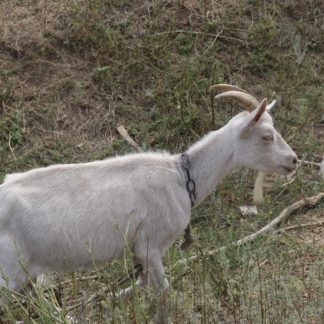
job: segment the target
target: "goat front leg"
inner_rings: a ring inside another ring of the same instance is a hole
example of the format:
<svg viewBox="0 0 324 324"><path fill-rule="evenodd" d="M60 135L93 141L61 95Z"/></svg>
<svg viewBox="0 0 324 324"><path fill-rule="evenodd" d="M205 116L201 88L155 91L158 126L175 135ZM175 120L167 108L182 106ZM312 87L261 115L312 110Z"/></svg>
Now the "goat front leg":
<svg viewBox="0 0 324 324"><path fill-rule="evenodd" d="M167 298L169 287L169 283L165 275L164 269L162 261L162 255L158 252L154 253L147 254L146 260L143 264L144 271L147 271L148 278L148 282L153 288L157 295L157 310L154 318L154 322L160 324L169 323L168 310L168 305Z"/></svg>

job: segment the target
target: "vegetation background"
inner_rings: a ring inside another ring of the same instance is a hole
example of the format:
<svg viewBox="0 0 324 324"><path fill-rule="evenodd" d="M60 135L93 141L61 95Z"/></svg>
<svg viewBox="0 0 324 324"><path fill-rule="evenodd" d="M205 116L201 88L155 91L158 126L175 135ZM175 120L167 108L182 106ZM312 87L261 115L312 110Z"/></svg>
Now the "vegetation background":
<svg viewBox="0 0 324 324"><path fill-rule="evenodd" d="M241 109L230 103L211 105L208 87L216 82L236 84L261 98L275 99L279 102L273 112L276 126L301 159L320 162L324 151L323 67L324 3L320 0L271 0L267 1L249 0L181 0L173 1L151 0L1 0L0 9L0 178L9 173L57 163L70 163L90 161L133 151L117 132L117 126L121 124L127 128L131 136L147 150L165 150L180 152L209 131L222 126ZM268 178L264 205L258 206L258 215L241 215L238 206L251 203L255 172L243 169L236 171L226 178L213 194L193 212L193 231L197 241L189 252L180 252L178 241L167 254L164 261L173 289L171 296L171 316L174 323L324 323L324 225L302 227L265 237L241 248L231 248L211 258L206 256L206 251L232 242L257 230L279 214L283 208L297 200L323 191L324 186L315 168L302 166L291 184L284 186L286 179L274 176ZM118 278L130 266L128 258L89 273L60 275L46 291L35 287L35 292L19 296L3 291L0 297L0 323L10 323L18 319L30 323L63 323L74 320L80 323L149 323L154 310L150 293L135 293L133 301L125 305L105 297L96 303L68 312L68 308L89 298L94 293L106 288L111 292L118 290ZM313 209L299 211L287 225L324 222L323 203ZM177 260L189 255L199 255L198 261L189 266L174 266Z"/></svg>

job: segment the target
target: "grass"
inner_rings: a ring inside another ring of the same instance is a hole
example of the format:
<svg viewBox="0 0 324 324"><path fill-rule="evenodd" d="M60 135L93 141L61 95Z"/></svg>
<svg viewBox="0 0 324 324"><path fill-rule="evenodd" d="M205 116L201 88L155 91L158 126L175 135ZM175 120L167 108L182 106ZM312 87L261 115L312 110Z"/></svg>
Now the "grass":
<svg viewBox="0 0 324 324"><path fill-rule="evenodd" d="M277 128L302 159L319 162L323 152L323 88L322 79L323 43L321 27L323 16L320 0L308 0L303 2L287 1L139 1L90 0L78 1L21 1L11 0L0 4L0 179L6 174L52 164L95 160L129 152L131 148L119 137L116 128L121 123L146 150L166 149L172 152L180 152L210 130L223 126L239 109L225 102L212 108L207 89L210 85L219 82L228 82L245 88L260 98L277 99L278 104L273 113ZM206 257L205 252L218 246L226 245L255 231L273 218L290 203L323 190L323 184L314 169L302 168L288 190L282 190L283 178L272 177L266 191L266 199L257 216L242 216L237 207L251 202L254 171L238 170L225 179L211 196L193 212L193 229L196 239L194 247L187 253L179 252L180 239L165 257L164 264L173 288L170 299L172 319L176 323L319 323L324 321L323 252L323 228L307 228L294 230L281 235L264 237L253 244L236 249L232 248L212 258ZM118 290L117 280L130 264L126 259L87 274L63 274L54 280L55 290L49 287L47 292L35 287L35 293L17 297L3 289L0 296L1 321L9 323L18 319L28 322L47 323L66 322L66 308L107 286L110 293ZM153 316L154 308L151 292L135 293L133 301L125 305L105 298L98 304L81 308L75 315L81 322L148 323ZM314 209L301 211L289 224L296 224L323 219L323 204ZM190 254L200 256L199 261L188 267L173 267L177 260ZM216 118L212 120L213 108Z"/></svg>

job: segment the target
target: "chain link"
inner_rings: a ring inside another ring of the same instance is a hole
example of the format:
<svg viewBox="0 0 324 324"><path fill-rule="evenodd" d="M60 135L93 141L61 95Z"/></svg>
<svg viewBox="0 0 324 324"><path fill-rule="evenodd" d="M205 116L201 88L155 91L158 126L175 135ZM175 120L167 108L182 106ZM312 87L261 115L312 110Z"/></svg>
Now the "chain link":
<svg viewBox="0 0 324 324"><path fill-rule="evenodd" d="M191 165L188 154L184 153L181 156L181 164L183 168L186 172L187 178L186 184L186 188L188 192L191 203L191 208L192 206L193 208L196 197L196 195L195 191L196 187L194 180L190 177L190 173L189 169Z"/></svg>
<svg viewBox="0 0 324 324"><path fill-rule="evenodd" d="M182 168L186 171L187 179L186 184L186 188L188 192L191 203L191 208L192 206L193 208L196 197L195 188L196 190L196 185L194 181L190 176L190 172L189 170L191 165L190 162L188 154L184 153L181 156L181 164ZM192 234L191 236L190 223L185 230L184 237L184 241L181 246L182 251L183 250L188 248L194 240Z"/></svg>

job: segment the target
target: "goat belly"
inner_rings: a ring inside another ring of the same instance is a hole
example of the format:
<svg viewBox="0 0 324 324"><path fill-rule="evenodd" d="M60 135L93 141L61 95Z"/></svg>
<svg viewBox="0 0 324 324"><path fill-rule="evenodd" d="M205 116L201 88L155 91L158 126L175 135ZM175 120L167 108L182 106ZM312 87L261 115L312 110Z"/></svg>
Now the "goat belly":
<svg viewBox="0 0 324 324"><path fill-rule="evenodd" d="M126 209L126 214L124 204L115 204L103 190L89 195L85 198L74 194L73 200L63 192L53 195L49 192L39 195L38 189L25 188L24 193L20 192L6 229L13 239L19 251L29 263L37 264L42 267L57 270L73 271L80 268L87 268L92 267L94 262L99 265L121 256L124 250L124 243L134 237L140 221L136 219L136 210L131 208Z"/></svg>

